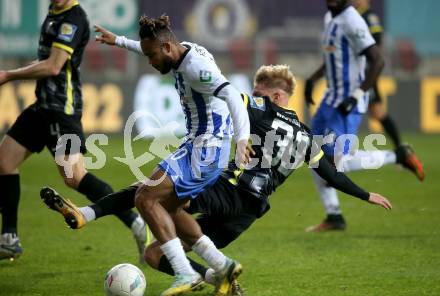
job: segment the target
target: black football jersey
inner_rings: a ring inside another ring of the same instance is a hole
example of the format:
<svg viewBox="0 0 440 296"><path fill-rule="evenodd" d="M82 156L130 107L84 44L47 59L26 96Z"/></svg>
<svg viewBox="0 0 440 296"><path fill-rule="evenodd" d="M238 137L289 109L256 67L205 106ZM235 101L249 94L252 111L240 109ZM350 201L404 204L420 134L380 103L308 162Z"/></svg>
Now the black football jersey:
<svg viewBox="0 0 440 296"><path fill-rule="evenodd" d="M66 9L59 11L50 10L42 25L39 42L38 53L38 60L46 60L50 55L52 47L59 48L69 53L70 57L63 67L58 76L52 76L37 80L36 94L37 100L37 104L43 108L60 111L70 115L75 114L81 114L82 110L82 99L80 75L80 66L84 50L88 42L90 35L89 23L86 13L76 1L72 6Z"/></svg>
<svg viewBox="0 0 440 296"><path fill-rule="evenodd" d="M382 41L383 29L380 19L371 9L368 9L361 14L363 18L366 22L370 31L370 32L375 40L377 45L380 45Z"/></svg>
<svg viewBox="0 0 440 296"><path fill-rule="evenodd" d="M297 115L294 111L282 108L272 103L268 97L254 97L242 94L249 115L252 146L256 154L251 162L252 168L240 169L236 166L235 161L231 161L227 170L223 172L222 177L227 179L241 190L255 197L260 199L266 203L269 195L275 191L277 187L281 185L293 171L304 163L321 156L323 151L317 146L312 148L312 136L307 127L300 122Z"/></svg>

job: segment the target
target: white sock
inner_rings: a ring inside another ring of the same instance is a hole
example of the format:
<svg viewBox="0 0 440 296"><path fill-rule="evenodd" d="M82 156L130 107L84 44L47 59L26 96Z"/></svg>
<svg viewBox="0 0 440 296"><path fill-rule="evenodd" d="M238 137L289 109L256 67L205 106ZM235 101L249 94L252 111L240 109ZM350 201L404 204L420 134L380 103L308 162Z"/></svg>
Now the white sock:
<svg viewBox="0 0 440 296"><path fill-rule="evenodd" d="M133 221L131 225L131 229L133 233L137 233L141 231L145 226L145 223L141 216L141 215L138 214L136 218Z"/></svg>
<svg viewBox="0 0 440 296"><path fill-rule="evenodd" d="M340 207L339 201L338 199L336 190L332 187L327 186L327 182L319 176L316 172L312 170L312 173L314 181L327 214L328 215L339 215L342 213Z"/></svg>
<svg viewBox="0 0 440 296"><path fill-rule="evenodd" d="M96 219L96 215L94 211L91 207L87 206L85 207L83 207L79 208L79 210L83 215L86 221L87 222L88 222L92 221Z"/></svg>
<svg viewBox="0 0 440 296"><path fill-rule="evenodd" d="M217 249L211 239L205 235L204 235L192 246L192 250L198 255L205 260L210 267L216 271L220 270L224 267L227 262L227 257L221 252Z"/></svg>
<svg viewBox="0 0 440 296"><path fill-rule="evenodd" d="M396 155L394 151L388 150L381 150L371 151L357 150L354 155L347 155L342 158L341 163L337 165L339 171L347 172L359 170L374 169L378 169L385 165L392 164L396 164Z"/></svg>
<svg viewBox="0 0 440 296"><path fill-rule="evenodd" d="M191 266L186 256L182 245L179 239L175 238L161 245L160 248L169 261L176 275L179 274L197 274Z"/></svg>
<svg viewBox="0 0 440 296"><path fill-rule="evenodd" d="M216 284L215 270L211 268L209 268L205 274L204 281L209 284L214 285Z"/></svg>

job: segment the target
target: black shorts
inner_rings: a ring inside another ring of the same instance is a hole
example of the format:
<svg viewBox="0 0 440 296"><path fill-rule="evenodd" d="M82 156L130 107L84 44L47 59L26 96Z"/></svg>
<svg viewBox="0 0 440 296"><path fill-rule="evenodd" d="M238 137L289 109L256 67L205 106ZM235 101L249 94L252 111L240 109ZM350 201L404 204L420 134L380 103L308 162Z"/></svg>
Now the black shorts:
<svg viewBox="0 0 440 296"><path fill-rule="evenodd" d="M34 153L38 153L42 151L46 145L53 156L55 154L58 140L61 136L70 134L78 136L80 141L79 146L72 147L71 141L67 141L65 155L73 154L80 152L84 154L86 152L85 139L82 127L80 115L68 115L58 111L44 109L34 104L25 109L16 120L12 127L8 130L7 134L16 141L30 151Z"/></svg>
<svg viewBox="0 0 440 296"><path fill-rule="evenodd" d="M196 198L191 201L190 206L187 211L192 214L197 213L201 214L197 217L197 221L201 227L203 233L209 237L213 241L217 248L224 248L238 237L242 233L257 219L261 205L258 199L240 191L238 187L236 187L230 183L225 178L220 177L214 185L206 189Z"/></svg>

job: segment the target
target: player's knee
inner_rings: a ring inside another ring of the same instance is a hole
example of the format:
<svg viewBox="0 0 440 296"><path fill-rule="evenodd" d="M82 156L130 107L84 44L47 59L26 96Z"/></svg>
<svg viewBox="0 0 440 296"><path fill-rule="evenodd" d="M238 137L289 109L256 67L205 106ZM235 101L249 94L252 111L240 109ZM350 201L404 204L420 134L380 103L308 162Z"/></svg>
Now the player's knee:
<svg viewBox="0 0 440 296"><path fill-rule="evenodd" d="M384 118L386 114L384 110L380 104L375 104L377 105L373 105L370 109L370 116L375 119L380 121Z"/></svg>
<svg viewBox="0 0 440 296"><path fill-rule="evenodd" d="M9 160L5 157L0 154L0 175L4 175L16 173L17 168L13 166Z"/></svg>
<svg viewBox="0 0 440 296"><path fill-rule="evenodd" d="M151 210L157 202L153 197L151 193L151 188L146 185L142 185L138 187L138 188L135 195L135 204L138 209Z"/></svg>
<svg viewBox="0 0 440 296"><path fill-rule="evenodd" d="M79 181L75 178L73 176L71 177L70 178L65 176L64 178L64 182L67 187L68 185L68 187L73 189L77 189L79 185Z"/></svg>
<svg viewBox="0 0 440 296"><path fill-rule="evenodd" d="M160 259L163 254L158 245L153 244L146 247L146 248L144 252L144 258L148 265L151 267L158 270Z"/></svg>
<svg viewBox="0 0 440 296"><path fill-rule="evenodd" d="M63 175L63 177L65 185L73 189L77 189L78 188L80 183L84 176L84 174L76 174L74 171L73 175L69 176Z"/></svg>
<svg viewBox="0 0 440 296"><path fill-rule="evenodd" d="M62 176L64 180L65 185L73 189L77 189L82 180L87 173L86 169L76 167L72 167L72 171L69 172L64 169L63 171L60 171Z"/></svg>

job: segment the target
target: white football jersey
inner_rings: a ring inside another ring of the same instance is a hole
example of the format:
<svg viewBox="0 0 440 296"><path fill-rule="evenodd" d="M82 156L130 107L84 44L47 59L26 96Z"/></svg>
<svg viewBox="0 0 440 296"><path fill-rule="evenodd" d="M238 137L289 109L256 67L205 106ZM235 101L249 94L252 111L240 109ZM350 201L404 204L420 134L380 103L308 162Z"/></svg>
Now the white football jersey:
<svg viewBox="0 0 440 296"><path fill-rule="evenodd" d="M205 48L193 43L185 42L180 43L189 49L177 65L172 72L176 82L175 87L180 96L181 105L186 117L187 135L188 140L201 136L213 144L219 143L218 139L229 138L233 135L232 120L226 102L216 96L221 89L229 84L228 80L224 76L216 64L214 58Z"/></svg>
<svg viewBox="0 0 440 296"><path fill-rule="evenodd" d="M336 107L357 88L359 88L365 78L366 58L361 53L369 47L376 43L369 31L367 24L354 7L350 6L333 18L329 11L325 16L325 25L324 32L322 36L322 42L324 53L325 64L327 83L327 89L323 98L323 102L331 106ZM368 91L362 100L357 104L356 111L360 113L366 113L368 105Z"/></svg>

